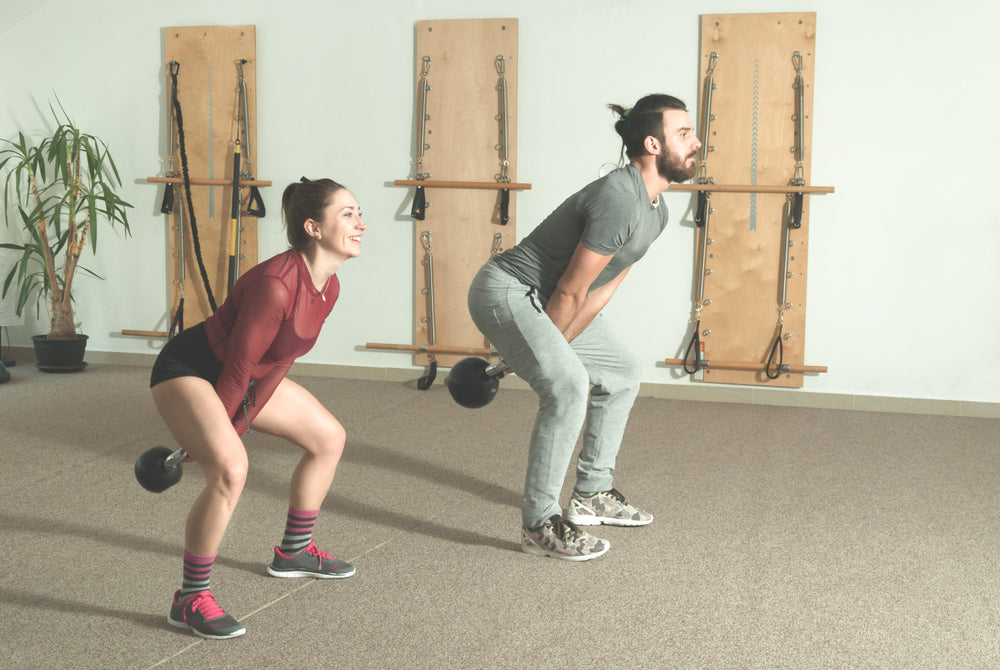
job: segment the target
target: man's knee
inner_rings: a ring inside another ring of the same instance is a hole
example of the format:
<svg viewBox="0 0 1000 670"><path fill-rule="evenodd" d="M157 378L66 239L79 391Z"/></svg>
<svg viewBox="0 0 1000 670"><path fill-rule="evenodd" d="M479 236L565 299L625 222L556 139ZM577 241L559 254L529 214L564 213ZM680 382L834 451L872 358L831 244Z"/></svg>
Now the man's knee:
<svg viewBox="0 0 1000 670"><path fill-rule="evenodd" d="M539 395L542 402L562 406L572 406L584 404L589 393L590 383L588 375L582 364L575 365L563 365L543 370L541 376L532 386Z"/></svg>

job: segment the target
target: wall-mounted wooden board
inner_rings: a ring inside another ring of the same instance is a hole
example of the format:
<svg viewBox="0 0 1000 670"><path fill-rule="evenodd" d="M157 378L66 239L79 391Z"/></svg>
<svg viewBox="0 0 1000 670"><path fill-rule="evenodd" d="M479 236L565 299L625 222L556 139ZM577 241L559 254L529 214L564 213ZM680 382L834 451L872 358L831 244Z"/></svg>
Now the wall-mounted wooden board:
<svg viewBox="0 0 1000 670"><path fill-rule="evenodd" d="M190 178L233 180L233 155L239 131L238 60L244 60L243 76L247 91L247 135L250 141L252 174L256 175L256 68L255 26L165 27L165 101L169 106L171 85L170 63L179 62L177 94L181 107ZM216 303L220 306L227 294L228 261L231 242L231 207L232 187L228 185L194 185L191 193L202 255ZM197 263L183 186L174 186L178 199L170 218L170 310L176 310L180 296L184 295L184 323L189 327L207 318L212 312ZM243 201L238 255L241 274L257 263L257 219L245 213L248 191L245 187L240 195ZM173 141L173 169L180 175L182 164L176 126ZM178 225L181 220L183 224L184 283L180 283L181 274ZM183 206L183 216L179 218L177 212Z"/></svg>
<svg viewBox="0 0 1000 670"><path fill-rule="evenodd" d="M803 178L810 184L810 170L816 19L815 13L702 15L701 52L702 91L713 52L717 57L713 78L711 135L701 139L714 148L707 158L707 175L720 184L781 185L796 177L796 98L794 53L800 53L804 89ZM748 193L713 193L710 202L713 211L709 219L707 273L704 279L704 307L700 322L706 360L765 363L777 333L781 284L786 198L784 194ZM791 234L786 302L792 304L784 313L784 363L802 365L804 358L809 196L804 197L802 226ZM785 373L772 381L762 372L712 369L705 370L703 382L802 387L802 373Z"/></svg>
<svg viewBox="0 0 1000 670"><path fill-rule="evenodd" d="M428 74L426 137L416 137L415 146L426 142L422 165L429 181L494 182L501 169L501 125L497 117L501 110L500 77L495 59L503 55L507 89L508 177L516 183L518 28L517 19L418 21L416 28L415 73L417 85L415 110L421 114L420 82L425 56L431 58ZM414 220L415 280L415 344L429 344L425 250L421 240L423 233L430 231L434 269L436 345L482 349L485 340L472 321L467 308L468 289L476 272L490 256L497 232L502 234L504 249L516 243L516 193L510 190L509 223L501 226L499 214L500 190L476 188L426 188L427 207L424 220ZM436 355L437 362L446 368L461 359L462 355ZM430 361L427 354L415 354L414 364L425 365Z"/></svg>

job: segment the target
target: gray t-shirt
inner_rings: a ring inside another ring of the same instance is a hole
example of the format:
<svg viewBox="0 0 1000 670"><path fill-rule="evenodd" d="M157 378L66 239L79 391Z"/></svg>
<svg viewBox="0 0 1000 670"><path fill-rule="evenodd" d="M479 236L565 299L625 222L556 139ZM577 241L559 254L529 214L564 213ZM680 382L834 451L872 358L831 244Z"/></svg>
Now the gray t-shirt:
<svg viewBox="0 0 1000 670"><path fill-rule="evenodd" d="M641 258L666 226L668 215L666 205L658 195L655 207L650 200L638 168L630 163L591 183L565 201L523 240L514 247L496 256L493 260L506 271L527 285L535 287L543 300L548 300L569 263L579 242L597 254L614 256L590 286L593 290L611 281L629 266Z"/></svg>

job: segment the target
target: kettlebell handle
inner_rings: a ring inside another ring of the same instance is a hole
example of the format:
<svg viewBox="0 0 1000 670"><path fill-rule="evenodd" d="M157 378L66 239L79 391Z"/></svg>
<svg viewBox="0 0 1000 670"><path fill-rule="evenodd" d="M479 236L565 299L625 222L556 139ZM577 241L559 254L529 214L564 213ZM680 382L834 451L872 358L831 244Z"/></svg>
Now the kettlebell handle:
<svg viewBox="0 0 1000 670"><path fill-rule="evenodd" d="M502 379L508 367L506 362L502 359L491 364L485 368L484 372L486 376L490 377L495 376L499 379Z"/></svg>

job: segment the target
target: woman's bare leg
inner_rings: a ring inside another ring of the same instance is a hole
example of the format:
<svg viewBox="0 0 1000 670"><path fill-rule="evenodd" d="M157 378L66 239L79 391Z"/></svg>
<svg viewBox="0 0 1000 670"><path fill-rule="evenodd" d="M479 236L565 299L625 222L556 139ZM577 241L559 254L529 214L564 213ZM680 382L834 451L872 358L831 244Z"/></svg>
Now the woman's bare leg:
<svg viewBox="0 0 1000 670"><path fill-rule="evenodd" d="M319 510L329 490L346 442L346 434L344 428L316 398L301 386L286 378L280 382L274 393L251 426L255 430L286 439L302 448L304 452L293 473L290 488L289 506L303 510Z"/></svg>
<svg viewBox="0 0 1000 670"><path fill-rule="evenodd" d="M246 451L212 385L205 380L195 377L180 377L161 382L152 388L153 399L161 415L177 442L200 467L205 478L205 487L192 506L188 516L185 534L185 550L204 556L212 556L216 554L229 521L245 484L248 465Z"/></svg>

